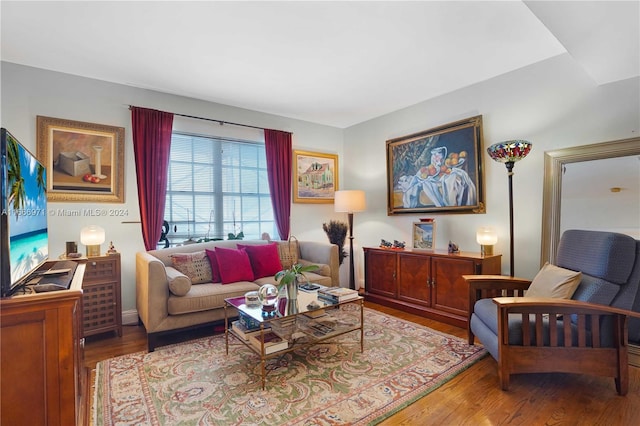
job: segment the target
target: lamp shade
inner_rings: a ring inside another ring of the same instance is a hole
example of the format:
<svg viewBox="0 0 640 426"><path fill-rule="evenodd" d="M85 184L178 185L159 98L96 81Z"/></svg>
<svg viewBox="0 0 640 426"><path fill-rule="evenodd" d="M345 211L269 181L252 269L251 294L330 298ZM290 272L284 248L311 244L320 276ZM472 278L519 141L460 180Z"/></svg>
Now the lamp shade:
<svg viewBox="0 0 640 426"><path fill-rule="evenodd" d="M83 228L82 227L80 239L81 243L88 246L95 245L99 245L105 242L105 231L102 227L95 225L91 225Z"/></svg>
<svg viewBox="0 0 640 426"><path fill-rule="evenodd" d="M366 203L365 192L361 190L342 190L334 192L334 206L335 212L345 212L349 213L360 212L366 210Z"/></svg>
<svg viewBox="0 0 640 426"><path fill-rule="evenodd" d="M481 227L477 229L476 239L478 244L483 245L495 245L498 241L496 233L493 228L489 227Z"/></svg>
<svg viewBox="0 0 640 426"><path fill-rule="evenodd" d="M505 163L508 162L516 162L526 157L531 150L532 146L530 142L523 140L511 140L494 144L487 148L487 151L489 155L493 160Z"/></svg>

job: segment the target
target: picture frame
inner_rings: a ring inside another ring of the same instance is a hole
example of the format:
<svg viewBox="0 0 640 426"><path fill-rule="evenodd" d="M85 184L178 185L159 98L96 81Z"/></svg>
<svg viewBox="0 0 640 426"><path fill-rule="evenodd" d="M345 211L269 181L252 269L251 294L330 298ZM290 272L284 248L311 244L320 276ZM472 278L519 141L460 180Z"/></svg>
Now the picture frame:
<svg viewBox="0 0 640 426"><path fill-rule="evenodd" d="M387 165L387 197L388 215L415 213L485 213L485 200L483 154L482 116L479 115L424 131L386 141Z"/></svg>
<svg viewBox="0 0 640 426"><path fill-rule="evenodd" d="M293 150L293 203L333 203L335 193L339 188L338 155L325 153L307 151Z"/></svg>
<svg viewBox="0 0 640 426"><path fill-rule="evenodd" d="M435 250L435 221L424 222L420 222L414 222L412 232L413 248L420 250Z"/></svg>
<svg viewBox="0 0 640 426"><path fill-rule="evenodd" d="M37 155L47 169L47 198L50 201L124 203L124 128L120 127L41 116L37 116Z"/></svg>

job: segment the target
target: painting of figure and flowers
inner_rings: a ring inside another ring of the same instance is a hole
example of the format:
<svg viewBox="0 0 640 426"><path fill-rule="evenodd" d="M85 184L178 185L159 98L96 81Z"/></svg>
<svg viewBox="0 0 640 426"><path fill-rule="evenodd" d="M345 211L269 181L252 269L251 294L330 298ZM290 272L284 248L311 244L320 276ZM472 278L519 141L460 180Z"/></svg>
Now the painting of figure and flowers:
<svg viewBox="0 0 640 426"><path fill-rule="evenodd" d="M435 212L452 213L484 213L484 186L482 172L482 116L476 116L425 131L387 141L388 214Z"/></svg>

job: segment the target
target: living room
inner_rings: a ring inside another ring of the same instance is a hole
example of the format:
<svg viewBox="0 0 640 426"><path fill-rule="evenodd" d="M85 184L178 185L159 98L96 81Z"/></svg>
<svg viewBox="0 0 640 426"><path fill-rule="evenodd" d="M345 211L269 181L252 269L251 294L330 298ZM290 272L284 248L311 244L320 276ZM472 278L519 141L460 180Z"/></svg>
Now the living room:
<svg viewBox="0 0 640 426"><path fill-rule="evenodd" d="M96 203L52 202L50 208L72 210L86 207L127 211L125 217L49 217L50 253L54 256L64 253L66 241L79 241L81 228L97 224L106 230L105 252L111 240L121 256L122 304L124 324L137 324L135 269L136 253L145 250L140 229L130 105L290 132L293 136L293 149L336 154L339 160L340 189L360 189L366 192L367 209L354 215L356 280L359 287L364 287L363 247L378 247L381 239L412 242L411 225L424 215L434 217L437 224L435 248L445 249L451 240L465 251L479 251L475 230L484 225L497 229L498 241L494 250L502 255L501 273L509 274L509 202L505 167L486 156L486 148L497 141L524 139L532 142L533 148L527 158L516 165L513 178L514 187L516 275L532 279L541 267L540 254L543 250L543 194L545 152L567 148L637 137L640 127L640 83L636 45L635 68L632 72L601 80L593 77L589 61L580 56L581 44L572 52L570 40L559 41L556 53L497 75L493 75L382 113L375 113L359 121L328 124L299 116L242 107L242 102L219 95L219 103L198 99L198 94L162 92L163 81L149 81L146 86L83 76L84 70L47 70L46 62L24 60L11 44L13 25L34 28L46 17L47 5L20 6L2 1L2 124L33 153L37 152L36 116L42 116L124 127L124 203ZM431 214L387 215L386 141L479 115L483 118L484 185L486 189L486 212L482 214ZM291 234L300 240L327 241L321 225L331 219L346 221L346 215L334 212L333 205L293 203L291 207ZM526 2L520 5L533 10L556 38L564 37L554 27L553 11L538 10L534 2ZM206 125L198 120L176 119L176 125L202 129ZM250 73L255 84L270 85L258 70ZM104 61L104 68L127 68L127 63ZM56 31L44 31L50 43L56 46ZM97 50L90 55L108 58L107 52ZM88 53L66 51L70 58ZM379 83L392 89L393 81ZM469 67L483 67L484 63L475 62ZM180 79L173 74L167 79Z"/></svg>

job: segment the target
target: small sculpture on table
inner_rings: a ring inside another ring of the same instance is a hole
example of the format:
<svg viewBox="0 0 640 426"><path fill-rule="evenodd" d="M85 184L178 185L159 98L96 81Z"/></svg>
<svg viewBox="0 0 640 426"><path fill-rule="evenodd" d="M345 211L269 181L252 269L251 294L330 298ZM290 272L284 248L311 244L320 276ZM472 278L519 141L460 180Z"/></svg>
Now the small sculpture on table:
<svg viewBox="0 0 640 426"><path fill-rule="evenodd" d="M118 253L114 246L113 242L111 241L110 240L108 251L107 249L107 254L111 255L112 254L116 254Z"/></svg>
<svg viewBox="0 0 640 426"><path fill-rule="evenodd" d="M459 249L458 245L451 241L449 241L448 248L448 252L451 253L459 253Z"/></svg>
<svg viewBox="0 0 640 426"><path fill-rule="evenodd" d="M402 250L404 249L406 244L405 243L404 241L401 242L397 240L394 240L393 247L393 248L397 249Z"/></svg>
<svg viewBox="0 0 640 426"><path fill-rule="evenodd" d="M394 245L392 243L383 239L381 239L380 247L383 248L390 248Z"/></svg>

